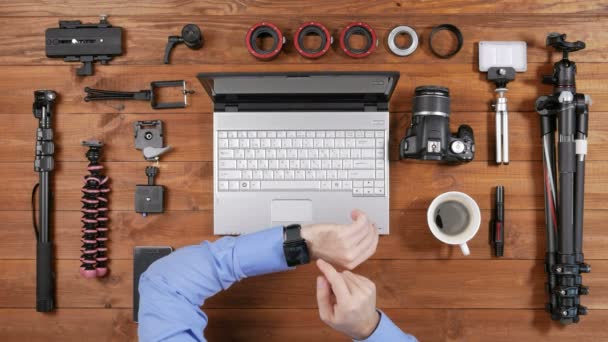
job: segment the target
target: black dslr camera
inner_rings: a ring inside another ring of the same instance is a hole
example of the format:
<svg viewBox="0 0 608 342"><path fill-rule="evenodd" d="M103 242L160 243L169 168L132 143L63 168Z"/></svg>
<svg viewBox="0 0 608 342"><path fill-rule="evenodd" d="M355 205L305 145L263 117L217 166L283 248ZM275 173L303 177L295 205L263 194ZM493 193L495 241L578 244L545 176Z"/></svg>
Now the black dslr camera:
<svg viewBox="0 0 608 342"><path fill-rule="evenodd" d="M450 113L450 101L448 88L437 86L420 86L415 89L415 96L413 102L413 109L412 124L407 130L405 138L400 143L400 158L443 161L450 163L470 162L474 158L475 148L473 130L469 125L461 125L456 135L450 133L449 117Z"/></svg>

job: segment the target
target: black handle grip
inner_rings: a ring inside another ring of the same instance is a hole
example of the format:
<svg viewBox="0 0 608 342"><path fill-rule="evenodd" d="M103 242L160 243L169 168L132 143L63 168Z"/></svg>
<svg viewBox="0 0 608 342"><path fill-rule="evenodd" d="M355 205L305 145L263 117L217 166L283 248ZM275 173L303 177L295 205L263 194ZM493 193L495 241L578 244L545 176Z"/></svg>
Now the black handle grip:
<svg viewBox="0 0 608 342"><path fill-rule="evenodd" d="M181 37L175 36L170 36L168 39L167 45L166 45L164 57L163 62L165 64L170 64L170 55L172 50L175 46L177 44L182 42Z"/></svg>
<svg viewBox="0 0 608 342"><path fill-rule="evenodd" d="M55 276L52 270L52 263L53 247L52 242L38 242L37 245L36 280L36 312L50 312L54 310L54 298Z"/></svg>

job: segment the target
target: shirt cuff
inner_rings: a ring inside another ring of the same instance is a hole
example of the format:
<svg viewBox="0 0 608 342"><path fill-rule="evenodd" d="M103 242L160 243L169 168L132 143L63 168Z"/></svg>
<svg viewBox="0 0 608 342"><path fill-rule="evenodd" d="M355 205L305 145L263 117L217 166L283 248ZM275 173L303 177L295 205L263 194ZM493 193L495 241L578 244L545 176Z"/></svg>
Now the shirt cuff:
<svg viewBox="0 0 608 342"><path fill-rule="evenodd" d="M372 334L367 338L363 340L352 340L358 342L371 342L394 341L415 342L418 340L411 335L405 334L400 328L396 326L388 316L380 310L378 310L381 317L379 322L376 328Z"/></svg>
<svg viewBox="0 0 608 342"><path fill-rule="evenodd" d="M240 236L236 239L235 248L235 255L240 264L240 268L244 275L248 277L283 271L290 269L287 264L283 249L283 227L279 226L273 228L253 233Z"/></svg>

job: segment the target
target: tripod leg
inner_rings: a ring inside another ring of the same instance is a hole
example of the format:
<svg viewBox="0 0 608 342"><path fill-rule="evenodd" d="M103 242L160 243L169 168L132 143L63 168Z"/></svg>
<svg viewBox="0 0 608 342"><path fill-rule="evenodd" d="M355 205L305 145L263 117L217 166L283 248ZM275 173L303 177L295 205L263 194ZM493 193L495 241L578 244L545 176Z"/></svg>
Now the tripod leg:
<svg viewBox="0 0 608 342"><path fill-rule="evenodd" d="M574 252L574 189L575 163L576 154L575 152L574 131L576 126L574 105L572 102L572 94L569 92L565 92L564 99L562 103L558 121L559 138L558 149L558 161L560 193L559 194L559 204L560 208L559 213L559 235L558 252L562 258L561 262L568 263L572 263L568 259Z"/></svg>
<svg viewBox="0 0 608 342"><path fill-rule="evenodd" d="M582 249L583 241L583 224L584 202L584 189L585 167L585 159L587 152L588 113L588 104L591 100L587 97L585 100L584 110L577 111L577 118L576 149L576 168L575 191L574 203L575 207L574 216L574 247L576 255L576 263L584 263L584 257Z"/></svg>
<svg viewBox="0 0 608 342"><path fill-rule="evenodd" d="M37 244L36 281L36 310L39 312L49 312L54 310L54 291L55 281L52 269L53 245L50 239L50 226L51 222L50 217L50 209L51 197L49 172L40 172L39 215L39 239Z"/></svg>
<svg viewBox="0 0 608 342"><path fill-rule="evenodd" d="M555 274L553 270L557 260L557 246L556 242L557 238L557 207L556 198L555 167L555 117L541 117L542 132L546 134L542 136L543 162L545 199L546 246L545 265L547 275L547 280L546 289L549 295L549 301L547 305L547 309L555 320L559 318L553 316L553 312L558 306L557 298L554 292L557 283Z"/></svg>
<svg viewBox="0 0 608 342"><path fill-rule="evenodd" d="M497 164L501 164L503 159L502 158L502 124L501 111L497 109L496 112L495 116L496 128L496 162Z"/></svg>
<svg viewBox="0 0 608 342"><path fill-rule="evenodd" d="M509 161L509 138L508 117L508 112L505 107L505 109L502 113L502 119L503 151L503 163L508 165Z"/></svg>
<svg viewBox="0 0 608 342"><path fill-rule="evenodd" d="M584 201L584 189L585 167L585 154L578 154L577 156L575 184L574 205L574 251L576 255L576 259L577 263L582 263L584 260L582 249L583 239L583 223ZM584 144L586 145L586 139Z"/></svg>

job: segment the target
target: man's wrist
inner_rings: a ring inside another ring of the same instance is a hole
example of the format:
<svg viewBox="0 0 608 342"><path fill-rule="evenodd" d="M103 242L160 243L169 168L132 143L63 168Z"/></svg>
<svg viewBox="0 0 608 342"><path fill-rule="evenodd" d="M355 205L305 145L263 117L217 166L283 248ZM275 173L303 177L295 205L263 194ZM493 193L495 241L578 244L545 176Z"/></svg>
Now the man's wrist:
<svg viewBox="0 0 608 342"><path fill-rule="evenodd" d="M372 315L373 319L369 321L366 327L362 330L361 337L357 338L354 339L359 340L365 340L372 336L378 327L381 319L381 314L376 308L375 313L375 315Z"/></svg>
<svg viewBox="0 0 608 342"><path fill-rule="evenodd" d="M311 260L316 259L317 259L315 248L315 236L314 229L313 225L303 225L300 232L302 237L306 242Z"/></svg>

